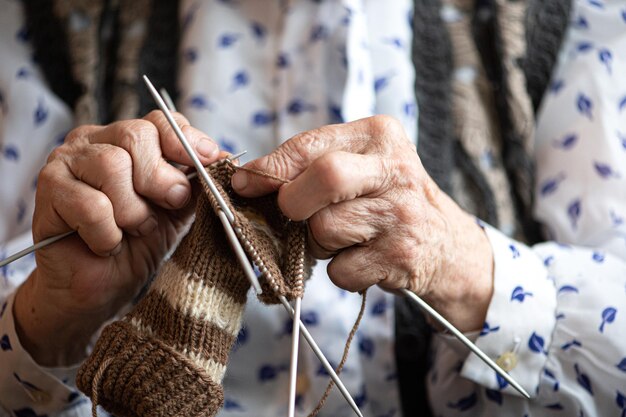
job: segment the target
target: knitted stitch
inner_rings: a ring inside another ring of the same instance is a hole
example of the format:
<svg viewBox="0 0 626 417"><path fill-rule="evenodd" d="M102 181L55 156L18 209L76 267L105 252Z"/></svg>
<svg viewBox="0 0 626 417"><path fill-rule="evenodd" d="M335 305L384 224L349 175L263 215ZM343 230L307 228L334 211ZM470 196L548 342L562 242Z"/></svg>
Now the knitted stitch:
<svg viewBox="0 0 626 417"><path fill-rule="evenodd" d="M75 104L75 115L77 124L89 124L98 122L98 106L96 98L96 91L98 84L98 72L100 56L99 27L105 0L56 0L54 4L54 12L61 20L67 32L68 46L70 53L72 74L74 78L82 87L82 94Z"/></svg>
<svg viewBox="0 0 626 417"><path fill-rule="evenodd" d="M510 187L506 173L500 161L500 156L502 152L501 131L495 110L495 99L492 86L489 82L477 44L472 36L472 28L475 0L443 0L444 4L453 5L460 15L446 23L451 37L455 71L473 71L473 77L455 76L452 82L453 90L453 108L456 135L464 152L469 158L473 166L480 167L480 171L471 169L468 176L455 176L453 195L457 197L459 204L468 211L493 224L513 230L516 222L512 204ZM474 176L483 178L493 199L479 199L466 192L469 179L476 185L482 183L481 179ZM484 164L485 155L490 155L493 162L489 164ZM461 169L469 164L467 163L457 163Z"/></svg>
<svg viewBox="0 0 626 417"><path fill-rule="evenodd" d="M92 353L78 371L77 386L86 394L99 402L106 410L120 416L214 416L223 404L223 390L221 386L231 348L239 331L249 285L224 233L222 225L211 208L217 209L217 202L209 192L209 199L203 193L198 199L195 222L172 256L163 266L147 294L127 316L104 329ZM211 167L210 171L220 192L226 199L236 218L235 227L249 244L243 246L259 267L264 290L263 301L276 302L276 294L283 294L289 298L302 294L306 260L304 247L306 229L303 223L290 222L277 210L276 195L248 200L233 195L229 184L234 168L225 162ZM274 243L286 242L284 248Z"/></svg>

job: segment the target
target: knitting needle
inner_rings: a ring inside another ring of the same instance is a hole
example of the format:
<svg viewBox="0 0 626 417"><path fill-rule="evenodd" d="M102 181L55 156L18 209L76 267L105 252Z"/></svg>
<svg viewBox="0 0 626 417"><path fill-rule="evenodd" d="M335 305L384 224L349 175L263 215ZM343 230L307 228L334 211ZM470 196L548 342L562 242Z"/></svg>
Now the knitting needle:
<svg viewBox="0 0 626 417"><path fill-rule="evenodd" d="M295 412L296 393L297 377L298 351L300 332L300 326L299 326L301 314L301 297L296 297L293 318L291 356L289 379L289 389L288 412L288 417L295 417Z"/></svg>
<svg viewBox="0 0 626 417"><path fill-rule="evenodd" d="M514 388L525 397L530 399L530 396L519 383L518 383L506 372L490 358L460 331L434 309L427 303L414 293L406 289L401 289L400 292L406 296L407 296L421 308L424 310L449 331L475 354L509 383Z"/></svg>
<svg viewBox="0 0 626 417"><path fill-rule="evenodd" d="M300 332L300 328L299 323L301 315L301 297L297 297L295 300L295 312L293 315L293 321L291 355L289 379L289 384L288 417L295 417L295 412L296 391L297 377L298 351ZM165 88L161 88L159 91L165 102L169 110L175 112L176 108L172 99ZM251 281L258 295L262 290L258 286L258 280ZM239 259L240 263L243 263L243 259Z"/></svg>
<svg viewBox="0 0 626 417"><path fill-rule="evenodd" d="M0 267L7 265L37 250L43 248L64 238L76 232L73 230L68 232L57 235L43 240L39 242L8 257L0 262Z"/></svg>
<svg viewBox="0 0 626 417"><path fill-rule="evenodd" d="M43 240L10 256L0 261L0 267L7 265L29 254L38 250L46 247L62 239L76 233L76 231L72 230ZM244 151L237 154L228 156L226 159L232 161L237 159L244 155L247 151ZM193 179L198 175L197 172L192 172L187 175L187 179Z"/></svg>
<svg viewBox="0 0 626 417"><path fill-rule="evenodd" d="M165 102L169 110L173 112L176 112L177 110L173 100L165 88L161 88L159 91Z"/></svg>
<svg viewBox="0 0 626 417"><path fill-rule="evenodd" d="M239 240L237 236L240 232L233 226L234 220L234 216L218 191L213 182L201 165L199 160L161 97L148 78L144 74L143 78L145 83L158 106L163 112L181 143L196 167L201 177L205 182L218 204L220 208L218 215L223 225L229 240L246 275L259 295L261 290L255 273L247 258ZM300 330L316 355L357 415L363 417L356 404L328 361L323 354L299 318L296 320L295 313L284 296L279 296L279 299L285 308L299 325Z"/></svg>
<svg viewBox="0 0 626 417"><path fill-rule="evenodd" d="M300 331L299 323L301 315L301 297L297 297L295 300L295 312L293 316L292 345L289 379L289 400L288 417L295 417L295 412L296 389L297 377L298 351ZM171 97L165 88L161 88L159 91L165 102L169 110L174 112L177 111L174 103ZM258 285L258 281L253 281L253 285ZM261 288L255 288L258 294Z"/></svg>
<svg viewBox="0 0 626 417"><path fill-rule="evenodd" d="M345 386L313 338L304 324L300 320L296 320L296 313L284 296L280 295L279 300L291 317L295 323L297 323L301 333L322 365L328 373L342 395L354 411L360 417L364 417ZM236 236L236 232L233 231L232 225L225 226L227 235L243 268L246 275L251 282L257 281L256 275L252 267L248 261L240 242ZM219 210L218 214L223 223L227 221L226 216ZM261 290L256 293L260 294Z"/></svg>
<svg viewBox="0 0 626 417"><path fill-rule="evenodd" d="M345 386L341 381L332 366L323 354L306 327L300 321L300 328L302 335L316 355L325 369L328 373L342 395L346 400L354 411L359 417L363 417L357 405ZM295 312L286 299L282 295L279 299L287 311L293 316Z"/></svg>
<svg viewBox="0 0 626 417"><path fill-rule="evenodd" d="M358 417L364 417L345 386L313 338L304 324L300 320L296 320L296 313L284 296L280 295L279 300L294 321L298 326L304 338L325 369L328 373L342 395L354 411ZM252 282L257 280L256 275L252 267L248 261L240 242L232 229L232 225L225 226L227 236L234 249L248 279ZM223 223L226 221L226 216L218 210L218 215L220 215ZM258 290L257 294L261 293Z"/></svg>
<svg viewBox="0 0 626 417"><path fill-rule="evenodd" d="M447 329L483 361L501 376L518 391L527 398L530 398L529 394L507 373L503 370L490 358L483 352L472 342L455 327L435 310L415 294L403 288L402 293L410 298L414 302L423 309ZM295 366L292 360L290 371L290 387L295 387ZM293 392L290 389L289 417L293 417L293 411L292 407L295 400L295 388ZM297 340L295 330L298 327L294 319L294 337L292 340L292 350L297 344ZM299 319L299 309L298 307L300 300L296 298L296 307L295 314Z"/></svg>
<svg viewBox="0 0 626 417"><path fill-rule="evenodd" d="M158 106L163 112L170 125L179 139L186 152L191 159L198 172L212 193L216 198L217 202L221 209L226 215L230 223L234 222L234 217L228 208L225 202L222 198L217 198L217 196L221 196L215 185L204 169L204 168L178 125L175 121L170 111L162 98L147 77L144 74L143 79Z"/></svg>
<svg viewBox="0 0 626 417"><path fill-rule="evenodd" d="M293 330L291 334L291 359L289 369L289 406L288 417L295 417L296 391L296 386L298 371L298 346L300 339L300 316L302 299L298 296L295 301L295 312L293 316ZM165 103L170 111L176 111L174 103L166 90L162 88L160 91ZM232 228L227 228L226 223L222 217L226 215L225 214L222 206L222 210L218 214L225 228L232 234ZM253 280L251 281L257 293L261 294L261 289L255 275ZM240 263L243 264L246 260L244 253L236 251ZM211 187L210 179L207 175L204 179L215 196L216 194ZM189 150L183 141L183 145L189 154ZM172 121L168 120L173 127ZM232 236L228 238L233 241ZM231 214L231 224L233 218Z"/></svg>

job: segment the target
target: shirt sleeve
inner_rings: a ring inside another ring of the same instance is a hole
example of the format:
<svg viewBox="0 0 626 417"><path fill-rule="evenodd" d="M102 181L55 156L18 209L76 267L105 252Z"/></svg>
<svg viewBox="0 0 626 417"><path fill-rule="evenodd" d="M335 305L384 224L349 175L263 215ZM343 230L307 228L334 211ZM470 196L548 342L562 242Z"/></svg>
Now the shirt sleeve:
<svg viewBox="0 0 626 417"><path fill-rule="evenodd" d="M50 151L63 140L65 133L72 127L72 114L70 109L49 90L42 74L32 60L32 51L25 29L21 3L4 0L0 0L3 12L0 17L0 124L0 260L32 244L30 221L35 201L36 178ZM90 415L90 404L73 386L75 368L48 369L38 366L21 345L15 331L13 312L13 303L15 291L27 278L35 266L34 255L30 254L8 265L0 267L0 416L58 416L62 417Z"/></svg>
<svg viewBox="0 0 626 417"><path fill-rule="evenodd" d="M498 363L534 397L528 402L492 370L453 339L439 336L435 342L436 357L429 381L433 403L445 407L445 415L464 415L462 411L482 409L484 415L497 415L504 405L535 415L550 415L555 411L570 411L562 415L613 415L626 409L624 383L626 375L626 327L622 310L626 304L626 263L620 257L590 249L551 242L529 247L507 237L491 227L485 227L493 249L495 263L494 294L488 310L486 321L475 342L477 346ZM536 414L539 408L545 414Z"/></svg>
<svg viewBox="0 0 626 417"><path fill-rule="evenodd" d="M509 352L514 355L518 365L509 370L511 375L530 393L534 392L539 380L540 369L545 365L545 349L550 345L553 331L556 325L557 291L548 270L539 254L526 246L509 239L491 227L485 229L491 243L494 254L494 292L483 327L476 341L477 346L489 356L496 359ZM492 389L506 388L506 381L500 378L475 355L469 355L463 368L462 375Z"/></svg>
<svg viewBox="0 0 626 417"><path fill-rule="evenodd" d="M54 416L67 416L89 415L90 407L86 398L73 386L78 366L63 368L49 368L40 367L22 347L15 331L13 312L14 293L2 302L0 309L0 361L1 365L0 370L0 403L8 415L21 416L37 416L41 415ZM82 407L83 413L79 412Z"/></svg>

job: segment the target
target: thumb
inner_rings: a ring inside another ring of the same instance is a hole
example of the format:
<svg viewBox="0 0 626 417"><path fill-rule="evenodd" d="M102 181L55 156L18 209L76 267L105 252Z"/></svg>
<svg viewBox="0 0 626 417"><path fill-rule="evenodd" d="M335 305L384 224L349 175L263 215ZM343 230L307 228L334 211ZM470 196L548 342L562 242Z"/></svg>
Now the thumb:
<svg viewBox="0 0 626 417"><path fill-rule="evenodd" d="M256 197L268 194L277 190L286 182L293 180L309 167L317 159L328 152L342 151L358 153L362 150L368 132L363 120L344 124L326 126L298 134L282 144L273 152L246 164L232 176L232 188L239 194L245 197Z"/></svg>

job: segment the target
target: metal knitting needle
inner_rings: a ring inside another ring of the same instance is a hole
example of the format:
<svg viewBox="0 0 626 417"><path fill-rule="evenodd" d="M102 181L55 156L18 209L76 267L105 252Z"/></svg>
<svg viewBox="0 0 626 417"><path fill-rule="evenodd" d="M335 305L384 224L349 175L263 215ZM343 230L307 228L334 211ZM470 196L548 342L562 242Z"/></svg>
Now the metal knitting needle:
<svg viewBox="0 0 626 417"><path fill-rule="evenodd" d="M302 322L300 322L300 328L302 335L316 355L325 369L328 373L342 395L349 404L358 417L363 417L363 416L357 405L345 386L341 381L332 366L325 357L309 332ZM287 311L293 316L295 312L286 299L282 295L279 299Z"/></svg>
<svg viewBox="0 0 626 417"><path fill-rule="evenodd" d="M506 372L461 332L427 303L414 293L406 289L401 289L400 292L411 299L415 303L449 331L484 362L508 382L515 389L528 399L530 399L530 396L519 383L518 383Z"/></svg>
<svg viewBox="0 0 626 417"><path fill-rule="evenodd" d="M234 222L234 217L226 205L215 185L204 169L195 152L191 147L185 136L173 117L172 114L166 105L163 99L159 94L148 78L144 74L143 79L155 101L164 114L167 120L182 144L186 152L191 159L199 174L209 188L211 192L215 197L221 209L226 215L230 223Z"/></svg>
<svg viewBox="0 0 626 417"><path fill-rule="evenodd" d="M43 240L10 256L0 261L0 267L7 265L25 256L38 250L46 247L64 238L76 233L76 231L72 230ZM248 151L243 151L237 154L228 156L229 157L225 158L231 161L239 158L244 155ZM191 173L187 174L187 179L193 179L198 175L196 171Z"/></svg>
<svg viewBox="0 0 626 417"><path fill-rule="evenodd" d="M302 335L322 365L328 373L342 395L354 411L360 417L364 417L345 386L313 338L304 324L299 320L295 321L295 311L291 306L285 297L280 295L279 300L291 317L294 318L294 323L298 323ZM225 228L227 236L234 249L237 256L246 275L250 282L259 282L253 268L250 264L247 257L235 232L229 223ZM226 215L218 210L218 214L223 223L227 222ZM260 287L256 294L262 293Z"/></svg>
<svg viewBox="0 0 626 417"><path fill-rule="evenodd" d="M297 368L298 360L300 328L299 323L301 315L301 297L297 297L295 300L295 311L292 315L293 320L292 337L292 350L290 366L289 381L289 400L288 417L295 417L296 388L297 384ZM165 88L161 88L159 91L170 111L177 111L174 103L171 97ZM250 282L252 282L258 294L261 288L257 288L258 283L257 279ZM240 263L243 261L240 258Z"/></svg>
<svg viewBox="0 0 626 417"><path fill-rule="evenodd" d="M455 327L435 310L415 294L403 288L401 292L409 298L429 314L437 321L447 329L483 361L507 381L514 388L527 398L530 398L529 394L507 373L503 370L490 358L483 352L472 342ZM295 387L295 377L294 364L292 360L290 371L290 387ZM293 416L293 411L292 407L295 399L295 389L292 393L290 389L290 412L289 417ZM294 319L294 337L292 340L292 350L297 342L295 330L298 327ZM296 299L296 309L294 313L299 319L298 310L299 299ZM176 125L172 117L171 124ZM149 83L145 75L143 79ZM188 152L191 150L186 148Z"/></svg>
<svg viewBox="0 0 626 417"><path fill-rule="evenodd" d="M289 389L288 412L288 417L295 417L296 390L297 384L298 347L299 345L300 331L300 326L299 326L301 314L301 297L295 297L295 305L294 312L292 315L293 320L292 329L292 336L291 357L289 379Z"/></svg>
<svg viewBox="0 0 626 417"><path fill-rule="evenodd" d="M158 106L163 112L181 143L196 167L199 174L204 181L219 205L218 215L226 231L227 236L246 275L259 295L261 290L258 280L251 265L250 264L234 229L234 216L218 191L213 182L207 173L203 168L198 158L161 97L148 78L144 74L143 78L145 83ZM279 296L279 299L285 308L298 324L306 340L339 389L358 416L362 417L361 412L334 370L300 320L296 320L295 313L284 296Z"/></svg>
<svg viewBox="0 0 626 417"><path fill-rule="evenodd" d="M161 88L159 91L165 102L169 110L173 112L177 112L177 110L173 100L165 88Z"/></svg>
<svg viewBox="0 0 626 417"><path fill-rule="evenodd" d="M74 233L74 230L68 232L51 237L43 240L39 242L8 257L0 262L0 268L15 261L39 249L43 248L64 238Z"/></svg>

